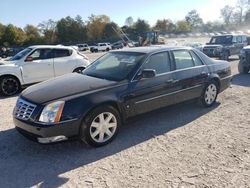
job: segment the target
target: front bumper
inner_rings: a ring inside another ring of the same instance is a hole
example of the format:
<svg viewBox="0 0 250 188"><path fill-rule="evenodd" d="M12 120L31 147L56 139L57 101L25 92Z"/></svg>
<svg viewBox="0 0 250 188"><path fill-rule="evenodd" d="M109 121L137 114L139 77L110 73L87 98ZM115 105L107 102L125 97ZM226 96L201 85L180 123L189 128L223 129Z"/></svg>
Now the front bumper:
<svg viewBox="0 0 250 188"><path fill-rule="evenodd" d="M232 75L225 77L220 80L220 84L221 82L220 87L220 93L227 89L227 88L231 87L232 79L233 79Z"/></svg>
<svg viewBox="0 0 250 188"><path fill-rule="evenodd" d="M14 123L18 132L19 132L26 137L34 141L36 141L40 143L48 143L61 141L69 139L78 136L79 134L80 124L81 126L80 120L74 120L62 122L58 124L54 125L47 125L41 126L41 124L36 123L32 123L14 118Z"/></svg>

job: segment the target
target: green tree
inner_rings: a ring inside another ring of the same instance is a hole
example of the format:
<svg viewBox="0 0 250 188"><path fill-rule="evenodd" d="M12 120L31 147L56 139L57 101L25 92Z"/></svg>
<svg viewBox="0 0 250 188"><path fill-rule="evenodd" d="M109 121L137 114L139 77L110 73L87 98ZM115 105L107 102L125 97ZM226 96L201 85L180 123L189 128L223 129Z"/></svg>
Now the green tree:
<svg viewBox="0 0 250 188"><path fill-rule="evenodd" d="M24 31L20 28L18 28L11 24L7 25L7 26L3 35L2 38L3 43L8 46L19 45L23 45L26 39L26 35Z"/></svg>
<svg viewBox="0 0 250 188"><path fill-rule="evenodd" d="M101 15L97 16L92 14L89 18L87 26L87 34L90 40L95 40L93 41L101 40L103 36L104 29L107 23L110 23L110 19L109 17L105 15Z"/></svg>
<svg viewBox="0 0 250 188"><path fill-rule="evenodd" d="M192 10L186 15L185 19L187 23L189 23L190 26L195 29L202 27L203 23L203 21L198 12L196 11L198 10Z"/></svg>
<svg viewBox="0 0 250 188"><path fill-rule="evenodd" d="M4 34L6 27L6 26L0 23L0 44L2 44L3 43L2 38Z"/></svg>
<svg viewBox="0 0 250 188"><path fill-rule="evenodd" d="M87 40L87 30L85 25L80 16L78 16L74 19L69 16L67 17L62 19L57 22L56 28L58 40L61 43L74 43L83 41Z"/></svg>
<svg viewBox="0 0 250 188"><path fill-rule="evenodd" d="M174 25L171 20L167 19L162 19L164 20L157 20L156 25L154 27L155 30L159 30L161 32L172 32L174 29Z"/></svg>
<svg viewBox="0 0 250 188"><path fill-rule="evenodd" d="M142 19L138 19L135 24L134 26L135 30L135 31L138 35L142 35L146 32L150 31L150 26L147 21L146 21Z"/></svg>
<svg viewBox="0 0 250 188"><path fill-rule="evenodd" d="M41 41L41 36L40 36L38 28L32 25L26 25L24 29L25 32L27 36L25 43L29 45L36 44L40 43Z"/></svg>
<svg viewBox="0 0 250 188"><path fill-rule="evenodd" d="M43 34L43 39L44 43L49 44L54 44L57 40L56 28L57 22L51 19L47 20L49 21L45 21L39 24L38 27L39 31Z"/></svg>
<svg viewBox="0 0 250 188"><path fill-rule="evenodd" d="M104 39L108 39L113 40L119 38L119 37L115 31L113 30L115 29L117 30L118 29L118 25L116 23L112 22L108 23L107 23L104 28L103 33L103 37Z"/></svg>
<svg viewBox="0 0 250 188"><path fill-rule="evenodd" d="M183 33L190 32L192 30L192 26L185 20L181 20L183 21L178 21L176 24L176 32L179 33Z"/></svg>

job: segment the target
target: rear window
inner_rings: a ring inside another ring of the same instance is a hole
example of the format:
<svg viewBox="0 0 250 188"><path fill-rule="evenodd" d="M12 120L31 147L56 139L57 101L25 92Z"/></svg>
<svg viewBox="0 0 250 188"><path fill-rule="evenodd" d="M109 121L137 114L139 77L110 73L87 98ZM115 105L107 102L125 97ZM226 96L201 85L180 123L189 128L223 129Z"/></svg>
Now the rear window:
<svg viewBox="0 0 250 188"><path fill-rule="evenodd" d="M72 55L72 50L64 49L55 49L54 52L54 58L67 57Z"/></svg>

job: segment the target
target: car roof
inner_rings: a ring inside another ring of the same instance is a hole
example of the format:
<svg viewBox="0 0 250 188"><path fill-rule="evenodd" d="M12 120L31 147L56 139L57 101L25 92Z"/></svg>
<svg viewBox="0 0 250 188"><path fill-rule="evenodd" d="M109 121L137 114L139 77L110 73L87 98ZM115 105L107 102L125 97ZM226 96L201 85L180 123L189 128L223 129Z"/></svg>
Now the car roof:
<svg viewBox="0 0 250 188"><path fill-rule="evenodd" d="M33 46L28 47L31 48L35 48L33 49L40 48L48 48L63 49L72 49L70 50L74 49L70 46L56 45L35 45Z"/></svg>
<svg viewBox="0 0 250 188"><path fill-rule="evenodd" d="M146 53L146 54L158 52L164 51L177 50L185 49L188 50L193 49L190 47L176 47L176 46L174 47L162 45L153 45L155 46L142 47L138 47L130 48L117 51L119 50L116 51L120 52L118 51L129 52Z"/></svg>

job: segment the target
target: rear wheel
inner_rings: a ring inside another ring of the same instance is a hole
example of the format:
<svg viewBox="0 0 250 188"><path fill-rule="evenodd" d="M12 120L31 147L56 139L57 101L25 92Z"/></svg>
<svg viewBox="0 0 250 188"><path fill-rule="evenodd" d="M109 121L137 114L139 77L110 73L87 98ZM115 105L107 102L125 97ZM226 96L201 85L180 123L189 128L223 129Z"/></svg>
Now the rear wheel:
<svg viewBox="0 0 250 188"><path fill-rule="evenodd" d="M81 140L86 142L90 145L95 147L99 147L105 145L109 143L114 139L118 132L118 130L121 124L121 121L119 113L116 109L111 106L105 106L107 105L103 106L102 106L95 109L86 117L84 122L81 128L80 134Z"/></svg>
<svg viewBox="0 0 250 188"><path fill-rule="evenodd" d="M238 70L240 74L247 74L249 72L250 68L244 66L244 65L241 60L238 65Z"/></svg>
<svg viewBox="0 0 250 188"><path fill-rule="evenodd" d="M110 51L109 47L108 49L107 47L106 51Z"/></svg>
<svg viewBox="0 0 250 188"><path fill-rule="evenodd" d="M15 78L10 76L7 76L0 79L0 93L1 93L6 96L10 96L16 94L20 91L20 85L19 81Z"/></svg>
<svg viewBox="0 0 250 188"><path fill-rule="evenodd" d="M219 89L218 85L215 81L211 81L211 82L207 84L205 88L201 97L201 102L203 106L208 107L212 106L216 101L218 95Z"/></svg>

